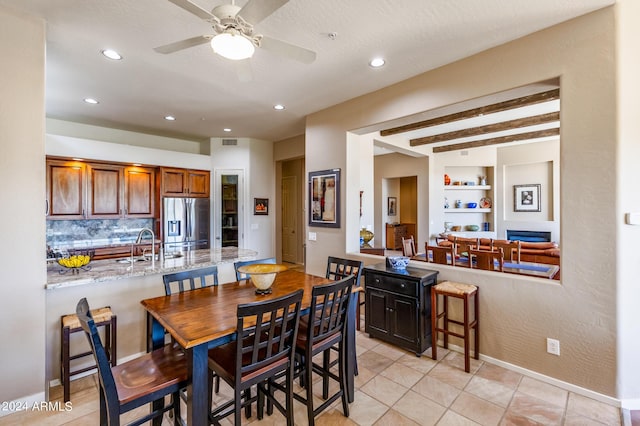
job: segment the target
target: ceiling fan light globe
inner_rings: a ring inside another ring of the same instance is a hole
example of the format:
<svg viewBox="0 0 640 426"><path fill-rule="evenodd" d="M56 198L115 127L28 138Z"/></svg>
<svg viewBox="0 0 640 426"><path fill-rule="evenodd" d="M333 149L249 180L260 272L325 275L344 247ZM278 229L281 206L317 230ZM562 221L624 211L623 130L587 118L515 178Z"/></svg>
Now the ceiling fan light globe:
<svg viewBox="0 0 640 426"><path fill-rule="evenodd" d="M211 46L214 52L228 59L235 60L240 60L250 58L255 51L255 46L250 40L242 35L225 32L215 36L211 41Z"/></svg>

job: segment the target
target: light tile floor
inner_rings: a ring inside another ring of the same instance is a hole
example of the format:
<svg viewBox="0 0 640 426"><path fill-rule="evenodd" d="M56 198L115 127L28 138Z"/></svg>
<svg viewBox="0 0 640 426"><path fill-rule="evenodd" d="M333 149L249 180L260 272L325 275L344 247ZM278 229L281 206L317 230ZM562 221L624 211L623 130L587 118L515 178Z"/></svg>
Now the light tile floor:
<svg viewBox="0 0 640 426"><path fill-rule="evenodd" d="M358 374L355 381L356 387L355 401L349 406L350 418L344 418L339 400L316 420L318 425L427 425L450 426L484 425L623 425L620 409L482 361L472 360L470 373L464 373L463 355L440 349L438 362L431 359L429 349L421 357L370 337L362 331L357 334ZM95 375L72 382L72 411L46 412L23 411L0 418L0 425L95 425L99 423L97 381ZM252 418L243 420L243 424L260 425L285 425L285 419L277 411L258 422L254 411ZM307 425L305 407L296 400L294 412L296 425ZM213 402L219 402L229 398L230 388L223 388ZM61 398L61 388L52 389L52 399ZM162 425L172 425L171 421L166 415ZM631 416L632 424L638 424L633 412ZM131 420L134 416L126 415L123 420ZM296 385L298 393L303 391ZM231 424L227 417L225 424Z"/></svg>

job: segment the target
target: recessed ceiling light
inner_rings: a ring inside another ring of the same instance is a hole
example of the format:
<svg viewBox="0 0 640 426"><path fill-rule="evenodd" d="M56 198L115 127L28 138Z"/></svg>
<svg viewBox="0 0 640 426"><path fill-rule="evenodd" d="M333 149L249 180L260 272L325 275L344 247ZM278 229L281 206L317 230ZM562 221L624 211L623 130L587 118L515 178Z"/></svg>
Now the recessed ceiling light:
<svg viewBox="0 0 640 426"><path fill-rule="evenodd" d="M226 132L230 132L233 130L229 128L224 128L223 131Z"/></svg>
<svg viewBox="0 0 640 426"><path fill-rule="evenodd" d="M140 167L142 165L139 163L133 163L132 165L136 167Z"/></svg>
<svg viewBox="0 0 640 426"><path fill-rule="evenodd" d="M85 97L84 102L91 104L97 104L100 102L93 98L86 98Z"/></svg>
<svg viewBox="0 0 640 426"><path fill-rule="evenodd" d="M285 108L285 106L280 104L275 104L273 108L277 110L284 110Z"/></svg>
<svg viewBox="0 0 640 426"><path fill-rule="evenodd" d="M101 53L106 57L113 60L120 60L123 58L122 57L119 53L114 50L110 49L106 49L101 51Z"/></svg>
<svg viewBox="0 0 640 426"><path fill-rule="evenodd" d="M385 60L382 58L373 58L369 63L370 66L376 68L381 67L385 64Z"/></svg>
<svg viewBox="0 0 640 426"><path fill-rule="evenodd" d="M175 117L171 115L168 115L164 117L165 120L170 121L175 121L176 119Z"/></svg>

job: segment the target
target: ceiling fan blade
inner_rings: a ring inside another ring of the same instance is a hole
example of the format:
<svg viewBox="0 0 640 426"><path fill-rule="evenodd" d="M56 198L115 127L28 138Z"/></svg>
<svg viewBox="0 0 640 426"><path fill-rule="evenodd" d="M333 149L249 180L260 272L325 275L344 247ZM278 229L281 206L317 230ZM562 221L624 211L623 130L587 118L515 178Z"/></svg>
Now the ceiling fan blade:
<svg viewBox="0 0 640 426"><path fill-rule="evenodd" d="M254 26L270 15L289 1L290 0L249 0L245 5L238 13L243 19Z"/></svg>
<svg viewBox="0 0 640 426"><path fill-rule="evenodd" d="M235 70L239 81L242 82L249 82L253 80L253 73L250 61L249 59L240 60L234 61Z"/></svg>
<svg viewBox="0 0 640 426"><path fill-rule="evenodd" d="M209 42L213 36L209 35L204 35L202 36L198 36L165 45L154 48L157 53L168 54L192 47L194 47Z"/></svg>
<svg viewBox="0 0 640 426"><path fill-rule="evenodd" d="M260 47L264 49L284 57L307 64L314 62L316 58L316 52L279 40L264 36L263 37L260 43Z"/></svg>
<svg viewBox="0 0 640 426"><path fill-rule="evenodd" d="M216 20L215 16L208 11L193 3L188 0L168 0L171 2L185 10L205 20Z"/></svg>

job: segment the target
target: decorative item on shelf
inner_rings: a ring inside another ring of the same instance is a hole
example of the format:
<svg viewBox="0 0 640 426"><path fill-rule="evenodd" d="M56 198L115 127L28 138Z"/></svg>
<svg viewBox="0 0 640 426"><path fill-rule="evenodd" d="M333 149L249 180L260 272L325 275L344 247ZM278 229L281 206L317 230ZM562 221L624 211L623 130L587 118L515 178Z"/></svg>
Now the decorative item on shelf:
<svg viewBox="0 0 640 426"><path fill-rule="evenodd" d="M467 181L463 183L465 184L463 185L468 186L475 186L475 182L471 181Z"/></svg>
<svg viewBox="0 0 640 426"><path fill-rule="evenodd" d="M461 181L455 181L454 180L453 185L458 186L462 185L461 184Z"/></svg>
<svg viewBox="0 0 640 426"><path fill-rule="evenodd" d="M374 235L373 232L372 232L365 227L363 227L360 231L360 246L363 247L370 247L369 242L373 239Z"/></svg>
<svg viewBox="0 0 640 426"><path fill-rule="evenodd" d="M447 197L445 197L444 208L447 209L450 207L449 202Z"/></svg>
<svg viewBox="0 0 640 426"><path fill-rule="evenodd" d="M96 251L90 250L85 251L77 251L73 254L67 257L62 257L57 260L58 264L64 268L59 271L62 274L71 271L72 274L79 274L80 270L89 271L92 267L88 265Z"/></svg>
<svg viewBox="0 0 640 426"><path fill-rule="evenodd" d="M387 258L387 262L390 267L394 269L402 270L406 269L407 266L409 262L410 258L405 256L388 256Z"/></svg>
<svg viewBox="0 0 640 426"><path fill-rule="evenodd" d="M483 231L490 231L490 223L488 222L484 222L482 223Z"/></svg>
<svg viewBox="0 0 640 426"><path fill-rule="evenodd" d="M492 204L491 199L487 197L484 197L480 199L480 207L483 208L491 208Z"/></svg>
<svg viewBox="0 0 640 426"><path fill-rule="evenodd" d="M466 228L469 231L475 232L479 230L480 229L478 225L467 225Z"/></svg>
<svg viewBox="0 0 640 426"><path fill-rule="evenodd" d="M486 186L487 184L486 176L480 176L479 179L479 184L482 186Z"/></svg>
<svg viewBox="0 0 640 426"><path fill-rule="evenodd" d="M461 226L459 225L455 225L451 227L451 231L456 232L460 231L461 230Z"/></svg>
<svg viewBox="0 0 640 426"><path fill-rule="evenodd" d="M455 200L455 208L461 208L462 206L462 201L460 200Z"/></svg>
<svg viewBox="0 0 640 426"><path fill-rule="evenodd" d="M445 174L444 177L444 184L446 185L450 185L451 183L450 176L449 178L448 174Z"/></svg>
<svg viewBox="0 0 640 426"><path fill-rule="evenodd" d="M469 202L471 203L467 203L467 208L471 208L472 209L476 208L478 204L474 202Z"/></svg>
<svg viewBox="0 0 640 426"><path fill-rule="evenodd" d="M444 222L444 229L445 233L447 232L451 232L453 224L452 222Z"/></svg>
<svg viewBox="0 0 640 426"><path fill-rule="evenodd" d="M280 264L251 264L238 267L238 271L249 276L252 283L256 288L255 293L260 295L265 294L270 294L272 291L271 287L276 277L277 273L287 270L287 266Z"/></svg>

